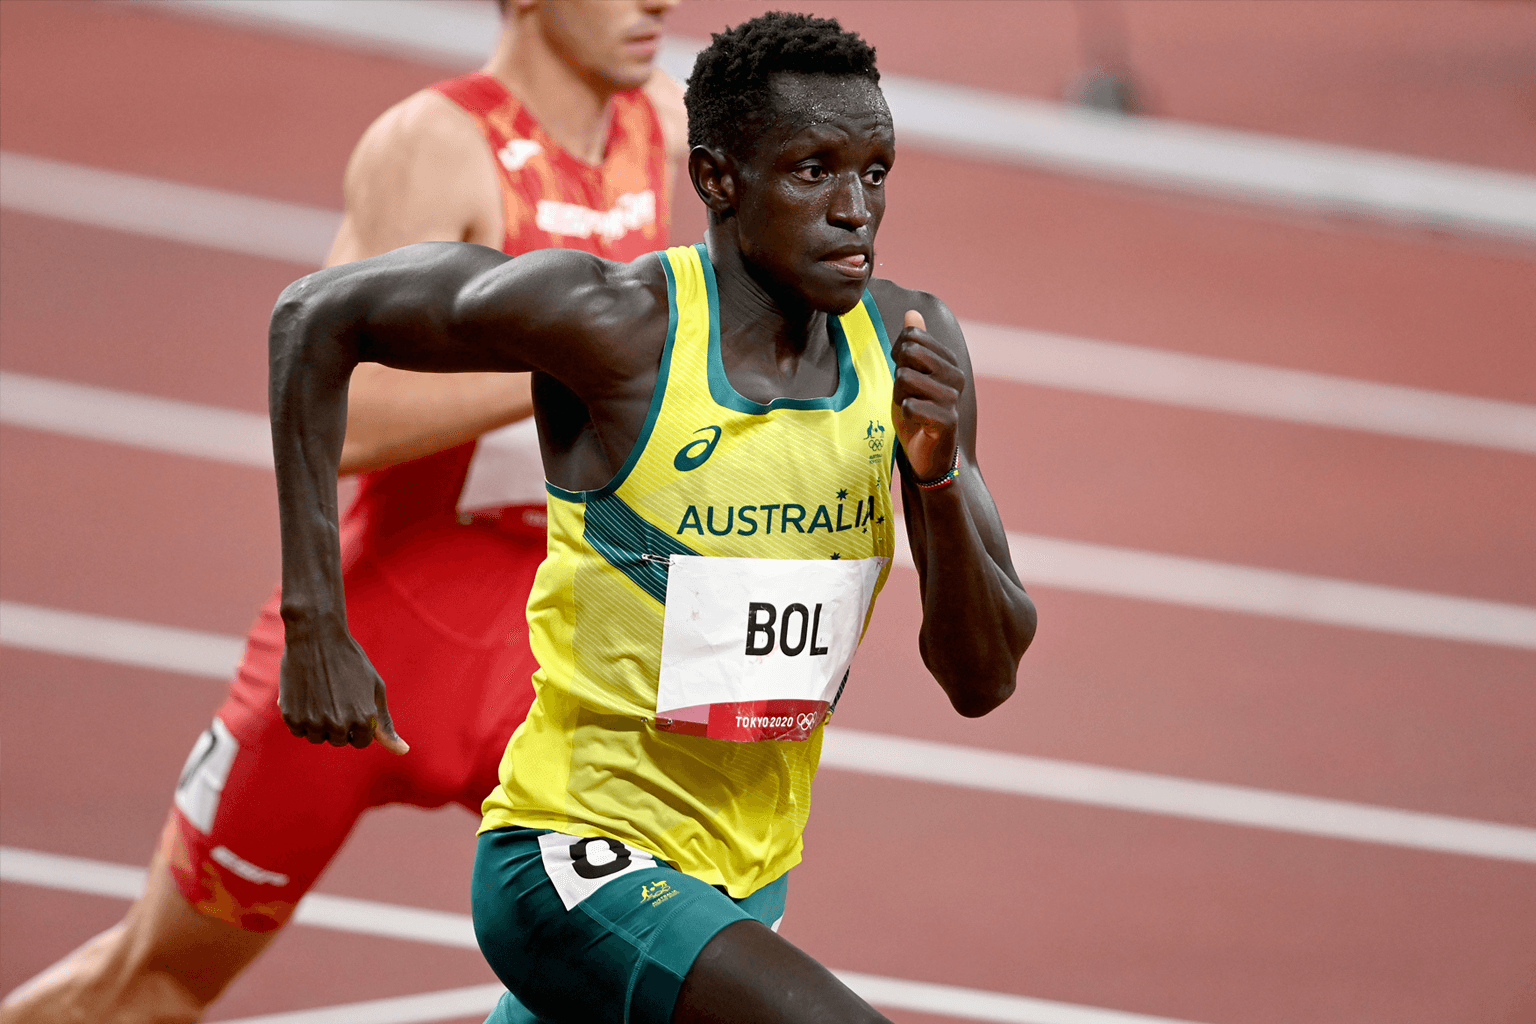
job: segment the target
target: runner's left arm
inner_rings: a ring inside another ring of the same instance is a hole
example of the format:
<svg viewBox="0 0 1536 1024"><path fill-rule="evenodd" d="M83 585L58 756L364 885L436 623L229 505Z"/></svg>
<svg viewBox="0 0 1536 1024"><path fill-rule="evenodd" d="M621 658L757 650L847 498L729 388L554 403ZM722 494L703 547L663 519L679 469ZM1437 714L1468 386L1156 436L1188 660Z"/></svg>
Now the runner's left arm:
<svg viewBox="0 0 1536 1024"><path fill-rule="evenodd" d="M959 324L947 307L933 296L877 281L872 287L888 324L903 323L892 345L895 374L893 416L900 445L901 488L910 548L918 571L924 615L918 642L925 663L962 716L975 717L993 710L1013 693L1019 661L1034 637L1037 614L1012 565L1002 521L976 461L977 412L973 373ZM935 487L919 487L918 482L941 482L956 467L954 479Z"/></svg>

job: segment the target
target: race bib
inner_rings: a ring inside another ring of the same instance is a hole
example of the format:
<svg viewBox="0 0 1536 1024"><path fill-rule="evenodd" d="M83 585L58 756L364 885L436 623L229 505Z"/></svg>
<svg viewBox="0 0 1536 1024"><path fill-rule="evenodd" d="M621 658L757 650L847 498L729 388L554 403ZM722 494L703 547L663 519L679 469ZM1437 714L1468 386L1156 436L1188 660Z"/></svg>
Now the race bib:
<svg viewBox="0 0 1536 1024"><path fill-rule="evenodd" d="M878 557L859 560L796 560L671 556L668 577L656 719L659 729L734 741L805 740L824 719L850 666L885 559Z"/></svg>
<svg viewBox="0 0 1536 1024"><path fill-rule="evenodd" d="M566 910L570 911L603 886L631 872L658 867L653 855L608 837L582 838L552 832L539 835L540 854L543 866Z"/></svg>

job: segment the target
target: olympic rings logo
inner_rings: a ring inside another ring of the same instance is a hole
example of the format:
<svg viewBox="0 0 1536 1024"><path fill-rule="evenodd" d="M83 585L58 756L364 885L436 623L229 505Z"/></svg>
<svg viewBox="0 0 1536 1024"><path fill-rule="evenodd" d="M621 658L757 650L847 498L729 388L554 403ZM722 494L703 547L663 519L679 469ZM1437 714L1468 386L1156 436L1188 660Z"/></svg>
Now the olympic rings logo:
<svg viewBox="0 0 1536 1024"><path fill-rule="evenodd" d="M804 731L809 731L817 724L819 716L815 713L805 712L799 715L796 721L799 728Z"/></svg>

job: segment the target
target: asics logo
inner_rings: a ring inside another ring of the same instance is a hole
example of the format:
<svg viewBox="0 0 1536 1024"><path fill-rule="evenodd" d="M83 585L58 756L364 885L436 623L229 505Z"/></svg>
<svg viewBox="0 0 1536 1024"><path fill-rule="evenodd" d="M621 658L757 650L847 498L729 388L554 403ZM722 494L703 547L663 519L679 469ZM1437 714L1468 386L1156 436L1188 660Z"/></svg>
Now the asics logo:
<svg viewBox="0 0 1536 1024"><path fill-rule="evenodd" d="M699 467L710 458L722 434L722 428L713 424L695 431L696 435L709 431L713 432L709 439L699 438L689 443L678 451L674 459L674 467L681 472L687 472Z"/></svg>

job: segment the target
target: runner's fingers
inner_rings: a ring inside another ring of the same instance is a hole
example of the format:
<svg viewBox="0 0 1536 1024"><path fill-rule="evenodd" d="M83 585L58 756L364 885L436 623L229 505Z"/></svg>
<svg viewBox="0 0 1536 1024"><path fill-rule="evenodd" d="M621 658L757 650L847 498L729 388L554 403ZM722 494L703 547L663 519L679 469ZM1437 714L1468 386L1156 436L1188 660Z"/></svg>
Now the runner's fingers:
<svg viewBox="0 0 1536 1024"><path fill-rule="evenodd" d="M312 744L326 743L338 747L350 745L361 749L371 742L374 732L372 721L349 726L327 721L300 721L284 716L284 721L292 735L305 739Z"/></svg>
<svg viewBox="0 0 1536 1024"><path fill-rule="evenodd" d="M374 723L373 734L380 744L393 753L402 755L409 751L409 745L399 736L394 727L387 703L384 683L380 679L375 686L375 703L378 713Z"/></svg>
<svg viewBox="0 0 1536 1024"><path fill-rule="evenodd" d="M936 362L942 359L944 353L931 336L923 332L908 330L899 335L892 349L892 359L899 364L916 360L924 360Z"/></svg>
<svg viewBox="0 0 1536 1024"><path fill-rule="evenodd" d="M905 404L908 411L904 412L904 428L901 432L903 447L911 451L907 440L920 434L928 437L953 436L953 429L932 405L910 400Z"/></svg>
<svg viewBox="0 0 1536 1024"><path fill-rule="evenodd" d="M935 344L919 344L915 341L893 349L893 361L896 365L896 373L916 373L935 379L958 391L963 389L965 382L964 374L949 352Z"/></svg>
<svg viewBox="0 0 1536 1024"><path fill-rule="evenodd" d="M941 361L947 354L931 335L921 331L908 330L899 335L892 352L893 360L900 356L910 359L927 359Z"/></svg>
<svg viewBox="0 0 1536 1024"><path fill-rule="evenodd" d="M373 737L379 744L392 753L402 755L409 751L409 745L397 735L391 732L386 733L382 725L375 727Z"/></svg>
<svg viewBox="0 0 1536 1024"><path fill-rule="evenodd" d="M284 707L280 697L279 702L280 716L285 725L293 736L307 739L309 724L303 716L299 715Z"/></svg>
<svg viewBox="0 0 1536 1024"><path fill-rule="evenodd" d="M914 395L902 399L898 404L906 425L916 429L939 432L953 431L958 423L953 405Z"/></svg>
<svg viewBox="0 0 1536 1024"><path fill-rule="evenodd" d="M893 402L905 413L910 415L915 411L908 408L911 403L918 402L948 409L951 420L957 422L956 413L960 392L954 385L935 376L919 372L908 367L899 367L895 374L893 390Z"/></svg>

